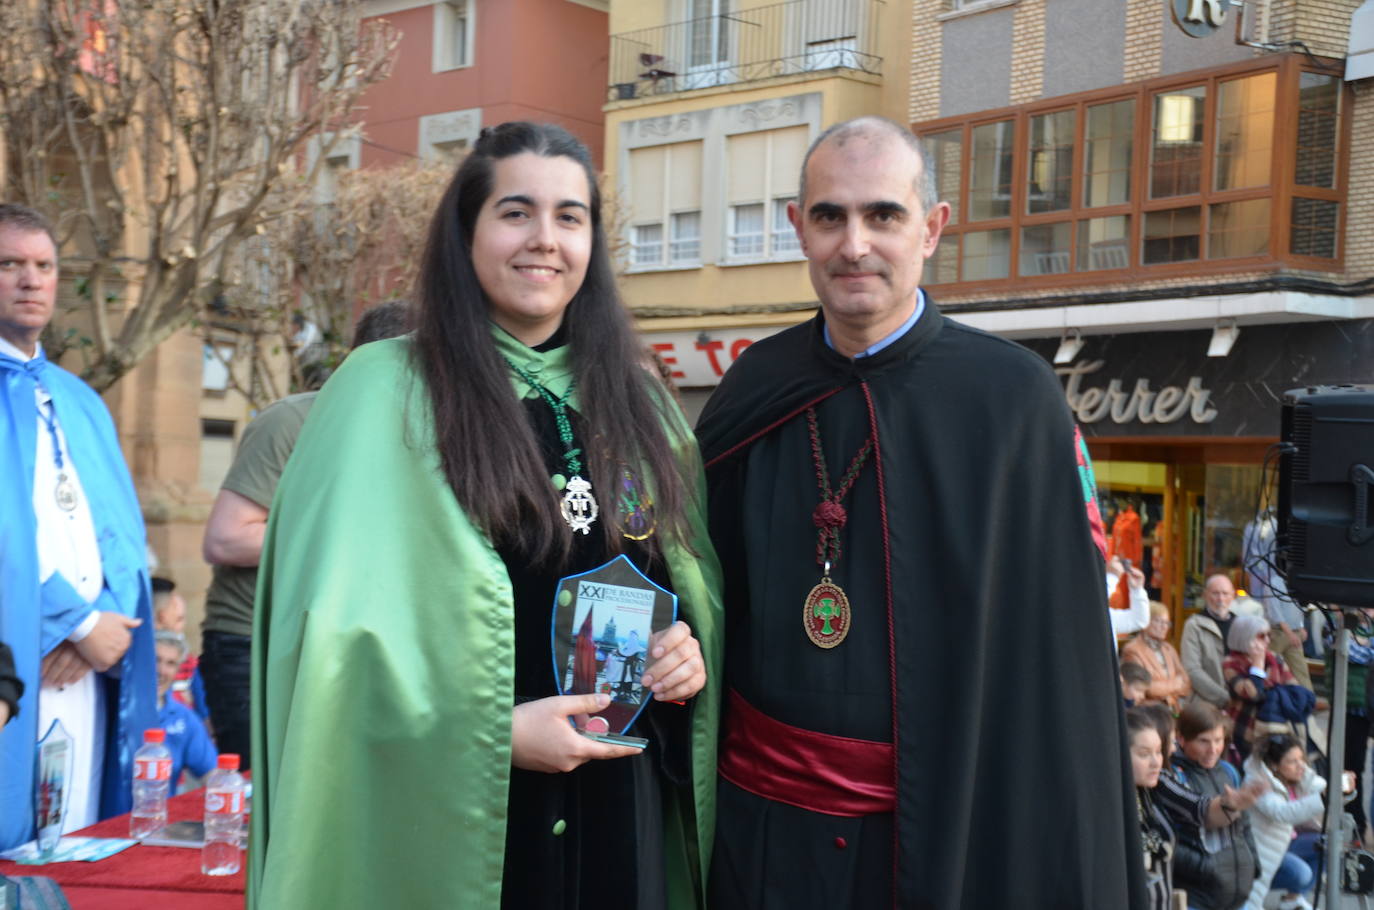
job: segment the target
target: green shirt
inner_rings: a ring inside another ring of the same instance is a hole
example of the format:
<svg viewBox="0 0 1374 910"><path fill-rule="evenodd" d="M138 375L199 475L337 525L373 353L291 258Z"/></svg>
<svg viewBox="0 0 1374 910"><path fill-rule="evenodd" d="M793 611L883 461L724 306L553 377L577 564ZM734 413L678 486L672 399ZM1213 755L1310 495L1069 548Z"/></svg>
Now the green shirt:
<svg viewBox="0 0 1374 910"><path fill-rule="evenodd" d="M245 429L230 469L221 488L238 494L266 508L270 508L280 478L318 391L312 391L289 396L267 406ZM246 636L252 635L253 609L258 572L257 567L218 566L213 566L213 580L207 595L206 615L202 630Z"/></svg>

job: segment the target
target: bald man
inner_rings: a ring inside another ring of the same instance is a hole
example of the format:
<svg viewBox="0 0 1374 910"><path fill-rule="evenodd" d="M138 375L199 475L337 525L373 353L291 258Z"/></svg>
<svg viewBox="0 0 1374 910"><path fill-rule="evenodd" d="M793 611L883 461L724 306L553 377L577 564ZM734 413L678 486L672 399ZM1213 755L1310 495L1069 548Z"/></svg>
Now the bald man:
<svg viewBox="0 0 1374 910"><path fill-rule="evenodd" d="M1222 663L1227 653L1226 638L1233 618L1232 607L1236 597L1235 589L1229 577L1223 574L1213 574L1206 579L1204 588L1205 608L1185 621L1180 643L1180 655L1193 687L1193 699L1204 700L1223 710L1231 699L1223 677Z"/></svg>
<svg viewBox="0 0 1374 910"><path fill-rule="evenodd" d="M1078 468L1075 428L1050 365L1026 349L946 319L918 285L951 211L936 195L934 176L915 136L890 121L863 117L823 132L805 158L797 201L788 207L821 307L815 319L751 346L732 367L705 409L697 431L707 463L712 531L726 574L726 663L717 834L709 905L719 908L1130 908L1143 906L1143 873L1114 652L1102 581L1105 566L1092 537L1093 486Z"/></svg>

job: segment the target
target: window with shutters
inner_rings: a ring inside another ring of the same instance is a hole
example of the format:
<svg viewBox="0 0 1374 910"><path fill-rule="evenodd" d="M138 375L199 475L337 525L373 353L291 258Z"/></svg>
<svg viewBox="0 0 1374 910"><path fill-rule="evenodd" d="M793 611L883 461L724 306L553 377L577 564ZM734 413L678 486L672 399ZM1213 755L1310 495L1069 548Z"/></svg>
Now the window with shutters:
<svg viewBox="0 0 1374 910"><path fill-rule="evenodd" d="M701 170L702 142L696 141L632 149L629 156L630 257L629 266L633 270L696 266L701 262Z"/></svg>
<svg viewBox="0 0 1374 910"><path fill-rule="evenodd" d="M433 41L433 71L437 72L471 66L473 62L474 36L473 0L439 0L434 4Z"/></svg>
<svg viewBox="0 0 1374 910"><path fill-rule="evenodd" d="M809 139L809 130L805 125L733 135L727 138L727 173L726 199L727 217L725 257L727 263L800 258L800 247L787 215L787 205L795 200L801 165Z"/></svg>

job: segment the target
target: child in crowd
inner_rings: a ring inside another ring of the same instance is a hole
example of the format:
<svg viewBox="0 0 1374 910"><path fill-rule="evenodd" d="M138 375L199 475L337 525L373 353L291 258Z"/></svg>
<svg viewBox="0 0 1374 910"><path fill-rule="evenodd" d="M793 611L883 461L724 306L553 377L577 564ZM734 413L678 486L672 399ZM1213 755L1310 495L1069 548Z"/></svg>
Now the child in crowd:
<svg viewBox="0 0 1374 910"><path fill-rule="evenodd" d="M184 639L186 618L186 605L184 600L176 591L175 583L166 577L155 576L151 579L153 594L153 612L155 629L171 631ZM172 688L172 694L175 699L190 708L202 722L208 722L209 714L204 691L204 687L198 668L198 658L188 653L178 669Z"/></svg>
<svg viewBox="0 0 1374 910"><path fill-rule="evenodd" d="M188 707L169 695L186 652L186 644L180 634L160 628L155 634L155 640L158 674L159 726L165 730L165 744L172 757L172 792L176 794L183 769L196 777L203 776L216 766L218 755L204 724Z"/></svg>
<svg viewBox="0 0 1374 910"><path fill-rule="evenodd" d="M1246 764L1246 777L1264 780L1268 787L1253 806L1252 819L1260 870L1250 894L1249 908L1261 908L1270 889L1284 891L1278 906L1281 910L1311 910L1311 904L1301 895L1313 887L1316 873L1318 832L1293 833L1295 824L1319 817L1322 812L1326 781L1308 766L1302 747L1294 736L1280 734L1271 736L1257 744Z"/></svg>
<svg viewBox="0 0 1374 910"><path fill-rule="evenodd" d="M1126 707L1132 707L1142 702L1152 681L1152 676L1149 670L1137 663L1129 662L1120 664L1120 673L1123 695Z"/></svg>

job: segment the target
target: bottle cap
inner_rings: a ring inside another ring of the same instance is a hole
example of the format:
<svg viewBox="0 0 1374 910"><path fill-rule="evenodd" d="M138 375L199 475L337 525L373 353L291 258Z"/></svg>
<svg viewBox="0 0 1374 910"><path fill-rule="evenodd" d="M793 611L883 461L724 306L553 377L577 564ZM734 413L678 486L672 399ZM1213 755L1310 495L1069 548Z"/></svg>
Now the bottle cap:
<svg viewBox="0 0 1374 910"><path fill-rule="evenodd" d="M231 753L225 753L218 756L217 768L223 770L238 770L240 765L240 755Z"/></svg>
<svg viewBox="0 0 1374 910"><path fill-rule="evenodd" d="M153 743L151 742L161 743L165 741L165 730L160 728L152 728L144 731L144 743Z"/></svg>

